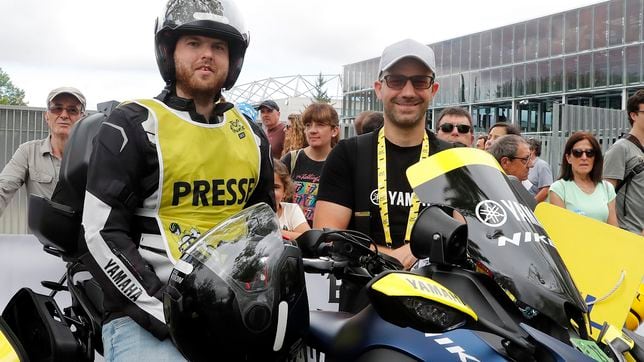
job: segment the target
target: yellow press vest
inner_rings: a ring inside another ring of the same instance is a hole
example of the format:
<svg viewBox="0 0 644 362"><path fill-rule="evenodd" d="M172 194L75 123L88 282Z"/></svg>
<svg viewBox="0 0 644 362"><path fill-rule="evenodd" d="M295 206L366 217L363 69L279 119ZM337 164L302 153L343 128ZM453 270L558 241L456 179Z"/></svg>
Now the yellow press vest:
<svg viewBox="0 0 644 362"><path fill-rule="evenodd" d="M156 146L159 163L159 189L157 206L155 216L170 259L174 262L180 258L182 253L197 237L228 217L242 210L254 190L259 178L260 168L260 157L259 142L247 121L235 108L225 112L223 122L215 124L205 124L192 121L186 113L174 110L156 100L137 100L136 103L148 109L150 116L154 117L156 122Z"/></svg>

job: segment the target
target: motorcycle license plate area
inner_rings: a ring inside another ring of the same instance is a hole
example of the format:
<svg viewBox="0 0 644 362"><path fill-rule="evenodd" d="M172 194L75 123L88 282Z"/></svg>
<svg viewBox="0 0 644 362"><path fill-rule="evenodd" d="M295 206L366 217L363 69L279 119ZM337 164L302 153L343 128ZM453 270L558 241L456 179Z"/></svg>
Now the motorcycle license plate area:
<svg viewBox="0 0 644 362"><path fill-rule="evenodd" d="M586 306L549 235L529 207L522 203L511 187L507 177L495 159L487 152L471 148L452 148L438 153L410 167L407 171L407 177L415 193L423 204L433 204L446 205L459 211L466 220L468 228L468 255L476 264L479 270L489 275L513 298L545 314L562 325L569 325L569 318L565 313L564 304L569 303L584 312Z"/></svg>
<svg viewBox="0 0 644 362"><path fill-rule="evenodd" d="M588 303L593 337L597 338L604 322L614 326L623 326L628 313L644 274L644 264L640 260L644 252L644 241L643 237L550 204L541 203L534 212L554 242L576 284Z"/></svg>

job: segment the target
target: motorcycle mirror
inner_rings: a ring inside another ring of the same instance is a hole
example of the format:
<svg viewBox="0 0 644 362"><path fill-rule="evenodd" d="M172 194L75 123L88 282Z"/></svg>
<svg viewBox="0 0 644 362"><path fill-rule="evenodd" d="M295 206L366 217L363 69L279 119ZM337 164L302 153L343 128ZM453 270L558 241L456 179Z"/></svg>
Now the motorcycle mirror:
<svg viewBox="0 0 644 362"><path fill-rule="evenodd" d="M423 259L428 258L432 263L443 264L451 264L460 265L465 261L467 256L468 230L465 220L460 213L452 209L450 215L441 207L436 204L426 208L420 212L411 232L410 243L412 254L419 259Z"/></svg>

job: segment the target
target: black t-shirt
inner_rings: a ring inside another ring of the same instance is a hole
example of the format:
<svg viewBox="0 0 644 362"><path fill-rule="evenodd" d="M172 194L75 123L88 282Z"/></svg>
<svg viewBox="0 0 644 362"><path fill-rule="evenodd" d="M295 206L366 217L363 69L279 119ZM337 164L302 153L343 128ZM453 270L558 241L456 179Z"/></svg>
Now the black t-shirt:
<svg viewBox="0 0 644 362"><path fill-rule="evenodd" d="M357 137L342 140L334 148L327 159L321 175L318 199L338 204L356 211L356 197L369 197L370 225L369 235L380 245L385 245L384 233L378 205L377 174L377 131L359 137L372 137L369 143L372 148L371 167L371 175L356 175L357 170L358 148ZM412 188L407 180L406 173L407 168L419 161L422 146L402 147L393 144L386 140L387 166L387 182L389 221L393 249L403 245L412 197ZM431 131L427 131L430 145L429 155L433 154L453 146L446 142L437 139ZM355 229L355 222L353 214L348 228ZM356 184L368 188L368 192L361 190L356 190ZM355 177L365 182L356 183Z"/></svg>
<svg viewBox="0 0 644 362"><path fill-rule="evenodd" d="M297 204L301 207L310 226L312 226L315 204L316 204L320 177L325 161L317 161L310 159L302 149L296 152L296 162L293 170L291 170L291 152L287 153L281 160L288 168L295 187L293 202Z"/></svg>

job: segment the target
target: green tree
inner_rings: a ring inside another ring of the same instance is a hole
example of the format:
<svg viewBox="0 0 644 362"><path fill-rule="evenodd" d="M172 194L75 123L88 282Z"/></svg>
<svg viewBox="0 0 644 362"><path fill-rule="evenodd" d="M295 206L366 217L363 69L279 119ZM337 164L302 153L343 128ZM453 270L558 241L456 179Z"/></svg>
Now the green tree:
<svg viewBox="0 0 644 362"><path fill-rule="evenodd" d="M315 82L314 87L314 92L313 101L319 103L324 103L331 104L331 99L324 88L326 82L321 72L320 72Z"/></svg>
<svg viewBox="0 0 644 362"><path fill-rule="evenodd" d="M9 75L0 68L0 104L11 105L27 105L24 101L25 92L21 89L14 86L10 79Z"/></svg>

